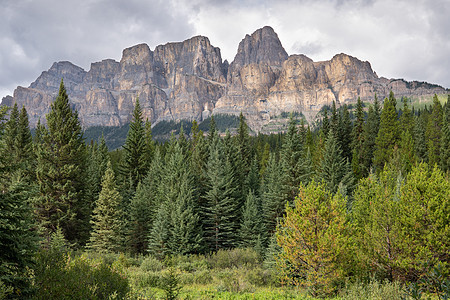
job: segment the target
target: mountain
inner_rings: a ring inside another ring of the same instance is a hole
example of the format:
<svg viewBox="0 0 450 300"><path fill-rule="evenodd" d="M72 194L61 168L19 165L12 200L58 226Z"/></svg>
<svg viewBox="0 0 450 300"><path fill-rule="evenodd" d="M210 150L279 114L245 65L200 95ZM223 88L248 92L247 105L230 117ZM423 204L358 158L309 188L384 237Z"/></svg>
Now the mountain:
<svg viewBox="0 0 450 300"><path fill-rule="evenodd" d="M48 71L44 71L28 88L17 86L13 96L3 98L2 105L11 105L15 102L26 107L29 114L31 126L34 127L39 119L43 122L57 93L62 77L73 107L77 109L84 128L95 126L121 126L129 123L135 101L138 96L145 117L154 124L159 122L184 119L201 121L213 114L238 114L243 111L251 128L256 131L267 130L267 125L285 112L293 111L302 112L309 120L325 105L335 101L339 104L353 102L359 97L366 101L372 101L376 93L381 100L392 90L397 97L419 97L450 92L437 85L420 82L408 82L401 79L387 79L379 76L373 71L369 62L364 62L345 54L338 54L328 61L315 62L304 55L287 55L277 35L271 27L266 26L245 37L239 44L238 51L232 62L222 61L220 49L211 45L207 37L197 36L185 41L157 46L153 51L144 43L123 50L120 62L110 59L92 63L89 72L66 61L54 63Z"/></svg>

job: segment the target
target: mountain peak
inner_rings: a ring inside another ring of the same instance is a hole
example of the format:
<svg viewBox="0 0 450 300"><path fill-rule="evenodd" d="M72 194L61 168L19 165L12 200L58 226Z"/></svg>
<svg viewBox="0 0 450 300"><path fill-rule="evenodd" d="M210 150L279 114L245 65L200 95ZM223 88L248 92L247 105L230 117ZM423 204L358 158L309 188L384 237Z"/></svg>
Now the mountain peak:
<svg viewBox="0 0 450 300"><path fill-rule="evenodd" d="M288 56L273 28L269 26L262 27L250 35L246 35L244 39L240 42L237 53L232 63L234 65L239 65L241 66L253 63L259 64L260 63L266 63L272 66L281 66Z"/></svg>

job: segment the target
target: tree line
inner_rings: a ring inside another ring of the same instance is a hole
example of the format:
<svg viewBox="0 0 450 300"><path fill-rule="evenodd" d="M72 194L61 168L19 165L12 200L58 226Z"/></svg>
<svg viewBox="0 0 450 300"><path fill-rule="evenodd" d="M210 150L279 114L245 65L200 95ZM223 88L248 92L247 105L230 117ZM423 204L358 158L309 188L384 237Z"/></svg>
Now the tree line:
<svg viewBox="0 0 450 300"><path fill-rule="evenodd" d="M54 232L62 232L70 247L98 252L127 252L133 254L150 254L160 259L173 254L190 255L240 247L251 247L268 259L274 256L285 283L303 285L311 289L314 295L331 294L345 277L368 277L373 275L394 280L417 281L426 270L425 263L433 266L442 263L448 275L449 250L450 146L450 102L442 106L436 95L430 108L414 111L404 98L399 110L393 92L380 104L377 97L365 112L359 98L352 121L347 105L336 108L334 101L330 110L323 110L319 127L314 129L291 117L286 134L251 136L244 117L240 115L237 134L220 136L212 116L208 133L204 134L194 120L189 136L183 132L163 144L153 141L151 124L144 118L137 98L126 141L121 150L109 152L104 139L86 145L77 112L72 110L62 81L59 92L43 125L39 121L33 138L30 131L26 109L14 106L9 113L3 106L1 113L0 176L1 251L0 281L25 294L30 283L33 255L38 248L46 249Z"/></svg>

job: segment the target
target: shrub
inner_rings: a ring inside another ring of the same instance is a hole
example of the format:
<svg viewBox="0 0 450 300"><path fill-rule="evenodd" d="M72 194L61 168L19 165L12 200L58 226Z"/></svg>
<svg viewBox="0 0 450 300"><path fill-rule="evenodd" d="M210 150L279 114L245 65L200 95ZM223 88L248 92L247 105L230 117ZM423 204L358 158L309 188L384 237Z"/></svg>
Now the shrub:
<svg viewBox="0 0 450 300"><path fill-rule="evenodd" d="M131 274L130 279L133 281L133 285L141 289L142 288L155 287L159 287L160 283L160 280L161 276L159 272L147 271L149 272L136 271Z"/></svg>
<svg viewBox="0 0 450 300"><path fill-rule="evenodd" d="M359 282L351 284L347 284L345 288L341 291L341 295L340 295L343 300L354 300L365 299L369 300L384 299L393 299L391 300L400 299L404 299L404 290L402 285L398 281L392 282L386 281L382 283L376 280L372 280L367 284Z"/></svg>
<svg viewBox="0 0 450 300"><path fill-rule="evenodd" d="M124 298L129 290L128 281L123 274L104 263L102 260L89 259L87 255L73 256L69 254L51 250L42 250L37 254L35 274L36 299L106 299L110 297Z"/></svg>
<svg viewBox="0 0 450 300"><path fill-rule="evenodd" d="M220 285L216 288L220 292L230 292L235 293L254 292L254 288L249 282L245 280L245 274L240 273L238 269L234 269L232 270L228 269L224 270L217 274L217 276L220 280ZM244 271L243 273L245 273L245 269Z"/></svg>
<svg viewBox="0 0 450 300"><path fill-rule="evenodd" d="M165 294L165 299L169 300L176 299L182 287L180 284L180 279L178 275L173 267L170 267L168 271L161 277L160 282L160 288L164 290Z"/></svg>
<svg viewBox="0 0 450 300"><path fill-rule="evenodd" d="M144 258L140 266L141 270L146 271L154 271L152 272L161 271L163 268L163 264L159 260L152 256L148 256Z"/></svg>
<svg viewBox="0 0 450 300"><path fill-rule="evenodd" d="M209 257L208 258L208 263L211 268L223 269L227 268L240 267L254 268L260 264L260 258L258 254L254 249L250 248L243 249L237 248L236 249L226 250L220 250Z"/></svg>

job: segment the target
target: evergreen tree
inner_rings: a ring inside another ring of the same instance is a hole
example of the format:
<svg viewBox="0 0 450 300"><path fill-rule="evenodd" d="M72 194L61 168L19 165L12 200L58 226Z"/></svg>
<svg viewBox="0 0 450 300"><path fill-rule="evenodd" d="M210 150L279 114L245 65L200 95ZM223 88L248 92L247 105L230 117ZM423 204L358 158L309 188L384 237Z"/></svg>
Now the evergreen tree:
<svg viewBox="0 0 450 300"><path fill-rule="evenodd" d="M153 159L151 163L149 171L143 181L139 183L135 194L130 203L130 217L129 240L129 245L133 253L138 253L142 254L148 252L148 236L151 231L152 226L155 219L158 208L161 204L158 198L158 188L161 183L162 185L162 178L163 163L160 156L160 152L158 148L156 148Z"/></svg>
<svg viewBox="0 0 450 300"><path fill-rule="evenodd" d="M246 182L245 181L246 190L250 191L251 189L255 195L259 197L260 189L260 178L259 163L257 159L256 155L255 155L251 163L250 168L248 175L245 180Z"/></svg>
<svg viewBox="0 0 450 300"><path fill-rule="evenodd" d="M170 250L168 245L169 233L169 225L170 227L169 218L169 209L167 206L170 204L167 202L163 202L158 208L156 215L149 234L148 248L148 252L157 258L160 259L164 258L166 255L170 254Z"/></svg>
<svg viewBox="0 0 450 300"><path fill-rule="evenodd" d="M425 162L428 160L427 157L427 147L425 130L425 124L426 120L425 120L423 115L419 116L416 116L414 119L415 124L414 127L414 145L415 155L418 161L421 162Z"/></svg>
<svg viewBox="0 0 450 300"><path fill-rule="evenodd" d="M340 110L338 118L338 124L337 139L340 146L342 150L342 154L344 158L351 162L352 159L352 150L351 146L352 142L351 136L352 132L352 124L350 118L349 112L346 104L344 104Z"/></svg>
<svg viewBox="0 0 450 300"><path fill-rule="evenodd" d="M450 169L450 94L446 103L444 107L443 118L442 128L441 145L441 155L440 159L441 163L441 167L444 172L448 172Z"/></svg>
<svg viewBox="0 0 450 300"><path fill-rule="evenodd" d="M367 175L367 171L364 164L365 157L364 156L364 114L362 102L358 96L358 99L356 109L356 120L353 128L352 135L352 146L353 150L352 157L352 168L356 178L359 179Z"/></svg>
<svg viewBox="0 0 450 300"><path fill-rule="evenodd" d="M306 288L313 297L325 296L333 294L336 288L336 283L345 276L347 254L349 249L349 230L346 225L345 204L344 199L339 193L334 196L329 192L324 183L318 184L313 181L306 187L301 185L298 196L295 200L295 207L286 206L286 216L277 229L276 236L278 244L281 249L277 262L282 274L282 282Z"/></svg>
<svg viewBox="0 0 450 300"><path fill-rule="evenodd" d="M14 295L19 298L28 298L31 294L31 278L28 268L32 268L33 262L33 256L37 247L37 237L34 229L35 225L32 218L32 212L29 199L34 195L27 182L23 182L20 177L15 179L10 178L7 190L3 189L0 195L0 281L7 287L11 287Z"/></svg>
<svg viewBox="0 0 450 300"><path fill-rule="evenodd" d="M93 209L98 198L101 188L102 179L106 171L107 165L109 158L108 150L103 134L100 141L100 145L94 144L88 148L88 164L87 169L88 183L87 194L88 200L91 205L92 209Z"/></svg>
<svg viewBox="0 0 450 300"><path fill-rule="evenodd" d="M302 141L296 127L296 122L291 115L288 127L288 131L285 137L280 155L280 162L283 169L283 173L280 179L282 183L282 187L287 197L285 201L293 201L298 191L298 188L301 182L306 184L310 180L311 174L310 161L305 160Z"/></svg>
<svg viewBox="0 0 450 300"><path fill-rule="evenodd" d="M432 112L428 121L426 133L427 141L427 145L428 163L431 165L437 164L440 165L441 136L442 132L442 125L443 115L441 103L438 99L437 95L434 95L433 100Z"/></svg>
<svg viewBox="0 0 450 300"><path fill-rule="evenodd" d="M108 160L107 168L102 181L102 188L95 206L91 222L92 224L92 231L88 247L89 248L97 252L117 252L123 250L124 238L124 231L122 219L122 212L120 208L120 205L122 201L121 196L116 187L115 178L111 163Z"/></svg>
<svg viewBox="0 0 450 300"><path fill-rule="evenodd" d="M336 135L339 129L339 125L338 114L335 101L333 101L332 105L330 121L330 131L331 129L334 133Z"/></svg>
<svg viewBox="0 0 450 300"><path fill-rule="evenodd" d="M254 194L252 190L250 190L243 208L241 225L239 234L240 236L240 246L245 248L246 247L251 247L255 248L258 247L262 240L264 231L263 228L262 215L261 217L262 210L260 198Z"/></svg>
<svg viewBox="0 0 450 300"><path fill-rule="evenodd" d="M364 159L364 168L366 171L366 175L370 171L372 167L373 159L375 148L375 142L378 135L379 128L380 122L380 110L377 97L375 94L374 104L369 106L367 120L364 126L362 156Z"/></svg>
<svg viewBox="0 0 450 300"><path fill-rule="evenodd" d="M268 233L271 234L275 231L278 221L283 216L286 203L287 196L284 192L281 184L280 179L283 174L283 171L273 152L271 153L263 181L262 192L262 199L263 217L264 225Z"/></svg>
<svg viewBox="0 0 450 300"><path fill-rule="evenodd" d="M150 241L152 241L149 246L152 253L163 253L180 254L197 253L202 246L202 235L196 202L195 193L192 174L189 168L189 162L183 153L182 144L176 141L172 151L166 154L166 161L161 174L161 184L158 185L157 198L161 202L159 210L154 223L150 236ZM166 216L165 229L158 228L163 222L159 217ZM157 232L156 229L163 230L163 232ZM163 236L166 240L160 240ZM164 244L164 248L160 247Z"/></svg>
<svg viewBox="0 0 450 300"><path fill-rule="evenodd" d="M143 119L142 112L138 98L137 98L125 144L123 145L124 157L120 170L120 174L122 175L122 182L124 185L124 189L129 190L133 193L137 186L138 182L144 178L148 170L149 161L148 152L149 154L148 135L149 133L146 134L145 125Z"/></svg>
<svg viewBox="0 0 450 300"><path fill-rule="evenodd" d="M35 203L35 210L44 236L48 240L51 234L60 226L69 242L78 242L82 244L88 239L90 208L85 196L86 166L86 160L85 147L81 125L76 111L72 111L63 81L61 81L59 92L56 100L52 103L50 113L46 116L48 129L40 128L41 142L38 146L37 161L37 179L40 189L40 195Z"/></svg>
<svg viewBox="0 0 450 300"><path fill-rule="evenodd" d="M391 90L389 97L385 99L381 116L380 121L380 125L377 137L375 141L375 145L374 158L373 163L378 171L382 170L384 166L390 159L393 153L394 147L399 144L400 138L400 134L398 122L397 118L396 105L396 99L395 99L392 91Z"/></svg>
<svg viewBox="0 0 450 300"><path fill-rule="evenodd" d="M323 132L324 136L328 136L328 133L330 129L330 124L327 113L327 110L324 106L322 116L322 122L321 131Z"/></svg>
<svg viewBox="0 0 450 300"><path fill-rule="evenodd" d="M214 251L230 248L236 246L236 238L235 233L237 228L236 219L236 203L235 192L237 188L234 184L234 175L231 164L225 157L221 143L216 134L211 145L209 158L206 169L207 187L206 193L204 197L207 206L204 208L205 214L205 238L210 249Z"/></svg>
<svg viewBox="0 0 450 300"><path fill-rule="evenodd" d="M325 182L328 190L332 193L336 193L339 187L340 186L346 190L351 193L353 186L353 174L349 162L342 156L342 152L332 131L330 131L329 135L326 141L324 157L322 161L320 169L317 175L317 181L321 181Z"/></svg>

